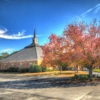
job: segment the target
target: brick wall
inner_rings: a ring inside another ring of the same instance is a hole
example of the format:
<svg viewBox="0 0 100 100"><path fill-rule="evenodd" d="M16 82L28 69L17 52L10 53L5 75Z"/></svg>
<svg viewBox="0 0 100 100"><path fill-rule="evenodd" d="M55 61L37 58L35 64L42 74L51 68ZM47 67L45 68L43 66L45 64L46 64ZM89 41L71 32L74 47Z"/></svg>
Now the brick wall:
<svg viewBox="0 0 100 100"><path fill-rule="evenodd" d="M37 61L21 61L19 62L9 62L1 63L0 65L0 69L8 69L10 67L14 67L25 68L29 68L30 65L34 63L35 64L37 64Z"/></svg>

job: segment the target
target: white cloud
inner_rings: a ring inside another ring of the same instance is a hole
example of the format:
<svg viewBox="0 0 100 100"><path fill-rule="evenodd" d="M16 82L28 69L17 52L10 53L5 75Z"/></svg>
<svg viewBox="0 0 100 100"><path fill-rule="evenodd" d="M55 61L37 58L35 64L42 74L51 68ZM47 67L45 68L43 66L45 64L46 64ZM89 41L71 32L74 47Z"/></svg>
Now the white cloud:
<svg viewBox="0 0 100 100"><path fill-rule="evenodd" d="M94 13L96 14L100 9L100 5L99 8L98 6Z"/></svg>
<svg viewBox="0 0 100 100"><path fill-rule="evenodd" d="M92 8L88 10L87 10L86 14L87 13L93 10L93 8Z"/></svg>
<svg viewBox="0 0 100 100"><path fill-rule="evenodd" d="M25 34L24 36L25 30L21 30L23 31L17 33L17 34L8 35L7 33L7 29L6 28L4 29L0 29L0 38L9 39L23 39L33 37L33 35L29 35L25 36Z"/></svg>
<svg viewBox="0 0 100 100"><path fill-rule="evenodd" d="M100 6L100 2L99 4L94 7L96 7Z"/></svg>
<svg viewBox="0 0 100 100"><path fill-rule="evenodd" d="M3 31L3 29L0 29L0 35L1 35L7 32L7 31L6 27Z"/></svg>
<svg viewBox="0 0 100 100"><path fill-rule="evenodd" d="M7 49L2 50L2 52L11 52L15 50L11 48L7 48Z"/></svg>
<svg viewBox="0 0 100 100"><path fill-rule="evenodd" d="M81 16L85 15L94 9L92 8L90 9L85 12L81 14Z"/></svg>
<svg viewBox="0 0 100 100"><path fill-rule="evenodd" d="M99 11L100 7L100 3L95 6L91 8L85 12L81 14L81 16L85 16L85 15L95 9L97 9L93 12L96 13Z"/></svg>

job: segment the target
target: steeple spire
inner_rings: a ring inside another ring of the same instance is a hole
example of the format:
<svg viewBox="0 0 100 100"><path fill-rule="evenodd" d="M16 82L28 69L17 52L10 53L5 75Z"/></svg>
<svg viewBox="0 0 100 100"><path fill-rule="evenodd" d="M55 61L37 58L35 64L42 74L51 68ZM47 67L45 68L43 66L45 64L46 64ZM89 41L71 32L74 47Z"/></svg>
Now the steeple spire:
<svg viewBox="0 0 100 100"><path fill-rule="evenodd" d="M36 31L34 27L34 38L36 38Z"/></svg>
<svg viewBox="0 0 100 100"><path fill-rule="evenodd" d="M27 48L39 46L38 41L38 39L36 37L36 31L34 27L33 39L32 37L32 43L28 46L24 48Z"/></svg>
<svg viewBox="0 0 100 100"><path fill-rule="evenodd" d="M36 31L34 27L34 36L32 42L32 44L37 45L38 43L38 39L36 37Z"/></svg>

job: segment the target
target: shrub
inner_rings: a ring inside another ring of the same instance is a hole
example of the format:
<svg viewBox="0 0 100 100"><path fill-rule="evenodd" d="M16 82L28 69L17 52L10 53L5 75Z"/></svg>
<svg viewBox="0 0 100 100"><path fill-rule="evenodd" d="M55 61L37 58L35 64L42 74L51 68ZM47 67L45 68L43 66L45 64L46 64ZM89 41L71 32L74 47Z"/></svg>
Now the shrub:
<svg viewBox="0 0 100 100"><path fill-rule="evenodd" d="M22 73L29 72L29 68L21 68L23 69L19 69L19 73L20 72Z"/></svg>
<svg viewBox="0 0 100 100"><path fill-rule="evenodd" d="M89 80L89 79L88 75L74 75L71 79L72 81L79 80L83 82L87 81L85 80Z"/></svg>
<svg viewBox="0 0 100 100"><path fill-rule="evenodd" d="M94 74L91 76L95 77L98 76Z"/></svg>
<svg viewBox="0 0 100 100"><path fill-rule="evenodd" d="M91 79L90 77L90 81L93 81L92 77Z"/></svg>
<svg viewBox="0 0 100 100"><path fill-rule="evenodd" d="M34 72L34 67L36 67L32 64L31 66L30 64L29 71L30 72Z"/></svg>
<svg viewBox="0 0 100 100"><path fill-rule="evenodd" d="M71 81L75 81L76 79L77 78L73 77L72 76Z"/></svg>
<svg viewBox="0 0 100 100"><path fill-rule="evenodd" d="M84 82L90 78L86 75L80 75L79 81L80 79L83 83Z"/></svg>
<svg viewBox="0 0 100 100"><path fill-rule="evenodd" d="M19 68L17 67L9 67L7 71L8 72L18 72L19 70Z"/></svg>
<svg viewBox="0 0 100 100"><path fill-rule="evenodd" d="M47 68L46 67L42 67L42 72L46 72L47 70Z"/></svg>
<svg viewBox="0 0 100 100"><path fill-rule="evenodd" d="M29 69L29 72L42 72L42 67L38 65L34 64L32 64Z"/></svg>
<svg viewBox="0 0 100 100"><path fill-rule="evenodd" d="M8 69L4 69L0 70L0 72L19 72L24 73L25 72L29 72L29 68L24 68L20 69L17 67L9 67Z"/></svg>
<svg viewBox="0 0 100 100"><path fill-rule="evenodd" d="M2 69L1 71L0 69L0 72L7 72L7 70L6 69Z"/></svg>
<svg viewBox="0 0 100 100"><path fill-rule="evenodd" d="M76 80L79 79L80 79L80 75L74 75L74 76Z"/></svg>
<svg viewBox="0 0 100 100"><path fill-rule="evenodd" d="M33 71L38 72L42 72L42 67L37 65L37 66L34 67L35 70Z"/></svg>

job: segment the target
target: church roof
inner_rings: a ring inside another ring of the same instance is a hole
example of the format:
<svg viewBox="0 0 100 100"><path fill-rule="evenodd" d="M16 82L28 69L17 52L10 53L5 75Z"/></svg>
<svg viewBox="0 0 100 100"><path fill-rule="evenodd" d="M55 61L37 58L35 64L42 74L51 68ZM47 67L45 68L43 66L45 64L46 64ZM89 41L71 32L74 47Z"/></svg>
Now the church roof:
<svg viewBox="0 0 100 100"><path fill-rule="evenodd" d="M9 62L22 61L28 61L26 60L30 61L33 60L42 59L42 48L39 46L34 46L36 47L25 48L7 57L1 60L1 62Z"/></svg>
<svg viewBox="0 0 100 100"><path fill-rule="evenodd" d="M42 46L41 46L37 43L35 43L36 38L37 39L34 33L34 36L32 44L31 44L27 46L23 49L5 58L0 61L1 62L9 62L22 61L30 61L39 59L42 60Z"/></svg>

